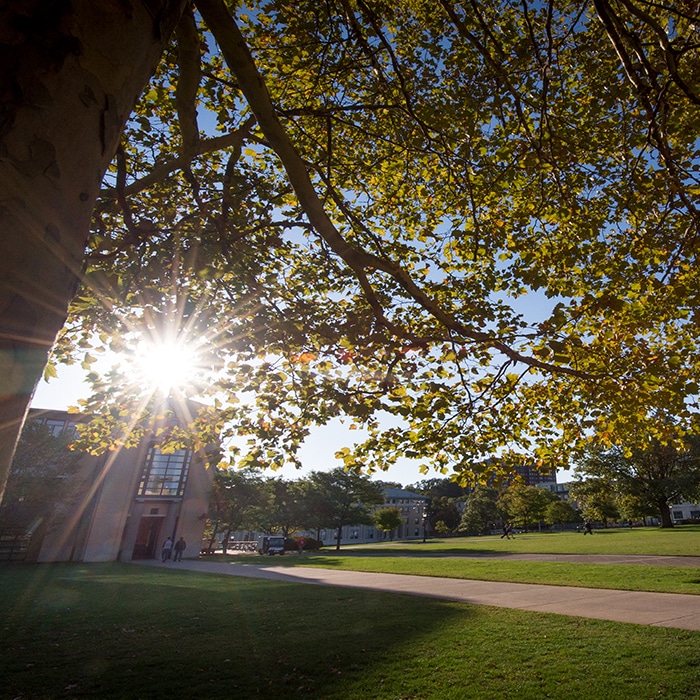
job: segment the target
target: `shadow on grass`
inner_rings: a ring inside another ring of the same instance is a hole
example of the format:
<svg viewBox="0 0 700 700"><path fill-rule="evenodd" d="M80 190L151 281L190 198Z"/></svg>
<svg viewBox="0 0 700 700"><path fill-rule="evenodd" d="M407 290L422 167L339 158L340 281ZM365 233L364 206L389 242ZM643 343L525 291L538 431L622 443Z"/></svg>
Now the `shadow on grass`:
<svg viewBox="0 0 700 700"><path fill-rule="evenodd" d="M548 697L570 700L599 697L632 700L654 696L674 700L696 697L700 676L697 654L700 633L476 606L403 595L206 574L165 567L101 564L97 565L0 566L0 698L30 700L57 698L197 699L302 698L345 700L416 698L440 700L537 700Z"/></svg>
<svg viewBox="0 0 700 700"><path fill-rule="evenodd" d="M106 698L319 697L342 697L341 689L358 681L370 663L375 667L399 652L401 647L419 644L428 635L435 635L456 613L455 607L439 601L365 591L323 588L298 584L205 575L192 572L145 568L123 565L30 565L0 567L0 621L3 631L0 675L3 679L1 698L47 698L76 697Z"/></svg>

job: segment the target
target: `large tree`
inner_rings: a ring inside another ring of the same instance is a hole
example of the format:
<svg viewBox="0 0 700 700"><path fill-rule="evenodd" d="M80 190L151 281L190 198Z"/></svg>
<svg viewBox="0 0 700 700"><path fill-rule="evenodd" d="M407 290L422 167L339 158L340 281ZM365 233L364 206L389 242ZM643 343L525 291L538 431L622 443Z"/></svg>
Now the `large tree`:
<svg viewBox="0 0 700 700"><path fill-rule="evenodd" d="M70 319L55 351L56 359L75 358L99 344L123 351L137 335L197 339L211 392L227 400L199 418L198 428L252 435L243 464L277 464L291 457L311 426L343 413L370 435L357 450L338 451L348 467L383 468L399 455L425 460L440 469L471 470L497 450L512 462L528 451L546 467L589 437L606 444L642 427L662 442L671 439L654 411L661 405L688 428L697 419L697 346L698 134L700 123L700 24L695 3L662 4L628 0L475 3L332 0L327 3L275 0L238 7L223 0L161 1L13 0L0 13L2 118L0 135L2 386L0 467L7 468L18 426L77 286ZM96 393L86 410L111 408L101 425L104 441L138 423L132 410L149 403L96 378ZM535 318L520 313L534 298L545 302ZM382 412L399 417L386 430Z"/></svg>
<svg viewBox="0 0 700 700"><path fill-rule="evenodd" d="M105 172L116 151L127 119L160 59L167 39L178 21L185 3L181 0L164 0L145 3L95 3L90 0L9 0L0 11L0 305L0 495L3 491L16 440L33 392L68 313L68 307L80 285L84 283L85 255L93 213Z"/></svg>
<svg viewBox="0 0 700 700"><path fill-rule="evenodd" d="M336 549L340 549L342 538L342 528L347 525L372 524L372 512L375 506L380 505L384 500L381 488L364 476L352 473L338 467L328 472L312 472L308 478L317 494L320 495L319 505L325 514L325 527L335 529Z"/></svg>
<svg viewBox="0 0 700 700"><path fill-rule="evenodd" d="M459 530L471 535L484 533L494 526L500 519L498 508L498 490L484 485L477 485L471 494L467 497L465 507L459 525Z"/></svg>
<svg viewBox="0 0 700 700"><path fill-rule="evenodd" d="M688 437L683 449L661 444L655 439L634 446L616 447L605 450L599 449L591 450L576 468L575 474L582 483L580 493L585 494L588 481L605 483L613 494L620 511L630 517L658 516L662 527L667 528L674 527L669 508L672 504L689 500L696 501L700 496L700 438Z"/></svg>
<svg viewBox="0 0 700 700"><path fill-rule="evenodd" d="M498 501L498 508L503 513L505 518L511 522L519 523L526 532L529 526L536 526L546 519L547 506L558 498L548 490L540 487L526 485L519 482L510 485L499 494Z"/></svg>
<svg viewBox="0 0 700 700"><path fill-rule="evenodd" d="M584 517L590 520L601 521L606 528L609 521L615 521L620 519L620 513L614 481L608 478L587 476L583 477L579 475L575 480L569 484L570 498L574 501Z"/></svg>

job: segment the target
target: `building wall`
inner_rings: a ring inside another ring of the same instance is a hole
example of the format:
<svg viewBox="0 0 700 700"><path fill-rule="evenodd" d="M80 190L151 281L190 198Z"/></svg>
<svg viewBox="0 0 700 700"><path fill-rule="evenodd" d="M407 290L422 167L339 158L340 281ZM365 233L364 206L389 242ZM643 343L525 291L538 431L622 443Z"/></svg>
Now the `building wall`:
<svg viewBox="0 0 700 700"><path fill-rule="evenodd" d="M100 457L86 455L81 459L78 471L70 477L75 483L70 500L62 504L61 512L49 522L42 524L35 536L42 543L35 550L36 561L83 561L88 562L129 561L135 558L159 558L161 544L169 536L178 539L182 535L189 544L184 556L198 556L206 519L214 471L208 468L203 454L192 456L182 496L141 496L139 490L150 441L144 440L137 448L114 450ZM67 419L75 422L75 416L62 411L35 411L33 418L50 416L51 420Z"/></svg>
<svg viewBox="0 0 700 700"><path fill-rule="evenodd" d="M694 521L700 521L700 504L696 503L683 502L685 503L675 504L670 507L671 515L672 519L675 523L693 520Z"/></svg>

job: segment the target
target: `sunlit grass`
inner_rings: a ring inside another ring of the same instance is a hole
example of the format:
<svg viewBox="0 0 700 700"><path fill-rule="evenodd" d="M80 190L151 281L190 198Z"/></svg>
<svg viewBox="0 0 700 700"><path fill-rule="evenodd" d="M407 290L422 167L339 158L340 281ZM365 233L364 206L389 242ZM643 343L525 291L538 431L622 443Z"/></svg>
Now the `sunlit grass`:
<svg viewBox="0 0 700 700"><path fill-rule="evenodd" d="M303 565L334 569L494 581L500 581L595 588L691 594L700 594L700 568L633 565L607 565L517 561L470 560L450 558L430 558L396 557L388 555L368 557L341 557L325 556L310 558Z"/></svg>
<svg viewBox="0 0 700 700"><path fill-rule="evenodd" d="M700 567L687 567L559 562L520 561L505 558L509 554L620 554L678 556L699 554L700 526L688 526L668 531L656 528L618 529L597 532L594 536L584 536L580 533L532 533L520 535L512 540L489 537L458 538L420 542L390 543L344 547L338 552L326 547L321 553L301 557L289 556L272 560L255 556L239 556L234 560L241 563L293 566L308 566L337 569L455 578L641 591L700 594Z"/></svg>
<svg viewBox="0 0 700 700"><path fill-rule="evenodd" d="M247 579L125 565L41 565L0 567L1 698L307 698L336 700L413 698L494 700L555 698L559 700L667 698L693 698L700 683L697 655L700 633L498 609L394 594Z"/></svg>
<svg viewBox="0 0 700 700"><path fill-rule="evenodd" d="M379 543L372 545L354 545L342 548L348 552L370 549L383 551L394 548L397 552L434 553L485 552L502 553L603 554L689 555L700 556L700 525L690 525L666 529L654 527L597 529L592 537L578 532L535 532L520 534L513 539L501 539L498 535L492 536L430 539L425 543L417 541Z"/></svg>

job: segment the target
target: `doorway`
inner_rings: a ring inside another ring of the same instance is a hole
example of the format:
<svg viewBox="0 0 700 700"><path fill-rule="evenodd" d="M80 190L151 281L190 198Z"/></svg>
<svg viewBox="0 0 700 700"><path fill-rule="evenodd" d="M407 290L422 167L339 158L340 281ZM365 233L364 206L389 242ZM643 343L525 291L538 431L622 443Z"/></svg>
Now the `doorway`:
<svg viewBox="0 0 700 700"><path fill-rule="evenodd" d="M164 517L142 517L139 526L133 550L132 559L154 559L156 555L160 532Z"/></svg>

